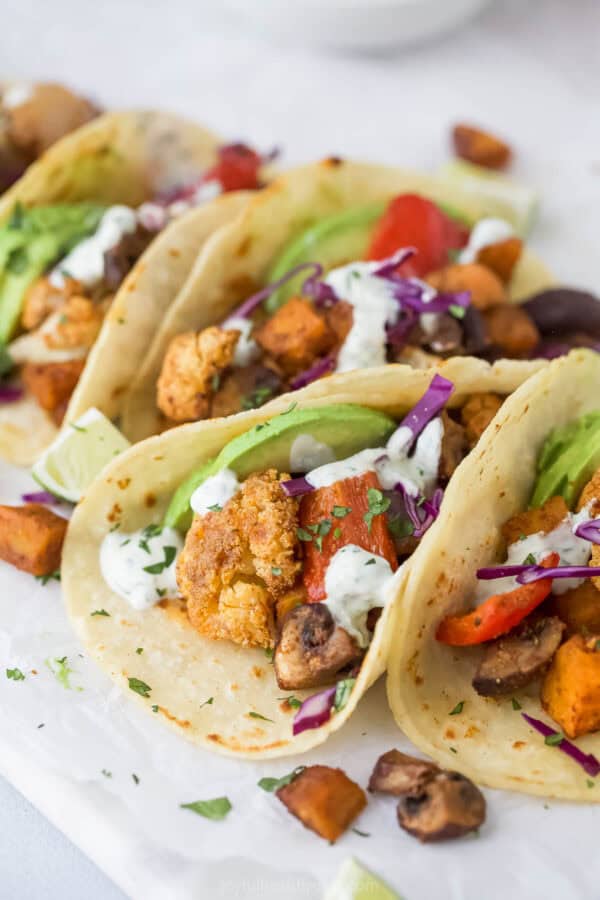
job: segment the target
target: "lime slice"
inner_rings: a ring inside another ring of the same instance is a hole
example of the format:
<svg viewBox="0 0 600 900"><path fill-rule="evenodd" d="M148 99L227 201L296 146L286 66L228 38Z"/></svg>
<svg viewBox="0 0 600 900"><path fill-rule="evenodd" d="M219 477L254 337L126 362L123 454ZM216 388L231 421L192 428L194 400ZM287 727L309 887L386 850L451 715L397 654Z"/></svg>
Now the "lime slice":
<svg viewBox="0 0 600 900"><path fill-rule="evenodd" d="M531 229L537 212L538 202L537 194L530 188L515 182L503 175L459 159L454 159L442 167L437 174L438 180L449 187L456 187L478 210L480 218L492 216L502 218L511 223L520 236L526 236Z"/></svg>
<svg viewBox="0 0 600 900"><path fill-rule="evenodd" d="M342 865L334 881L324 894L324 900L401 900L400 896L393 891L376 876L360 864L353 858L348 858Z"/></svg>
<svg viewBox="0 0 600 900"><path fill-rule="evenodd" d="M130 443L112 423L97 409L91 408L74 422L65 424L60 434L53 443L42 455L32 468L32 475L43 488L58 497L69 502L77 503L85 490L111 459L129 447Z"/></svg>

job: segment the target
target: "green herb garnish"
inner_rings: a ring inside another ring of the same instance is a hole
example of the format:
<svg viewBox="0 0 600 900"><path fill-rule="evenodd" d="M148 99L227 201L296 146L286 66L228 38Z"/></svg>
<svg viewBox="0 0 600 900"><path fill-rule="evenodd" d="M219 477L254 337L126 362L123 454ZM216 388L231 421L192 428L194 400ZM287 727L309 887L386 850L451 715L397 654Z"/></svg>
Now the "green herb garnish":
<svg viewBox="0 0 600 900"><path fill-rule="evenodd" d="M142 568L144 571L150 574L160 574L172 564L177 554L177 548L173 546L166 546L163 548L164 552L164 561L150 565Z"/></svg>
<svg viewBox="0 0 600 900"><path fill-rule="evenodd" d="M232 808L232 805L227 797L221 797L210 800L203 800L195 801L190 803L180 804L180 808L189 810L208 819L217 820L221 820L225 818Z"/></svg>
<svg viewBox="0 0 600 900"><path fill-rule="evenodd" d="M129 688L143 697L145 698L150 697L151 687L142 680L134 677L128 677Z"/></svg>
<svg viewBox="0 0 600 900"><path fill-rule="evenodd" d="M306 766L300 765L291 772L279 778L269 777L264 777L259 780L258 785L260 787L264 790L271 793L288 784L296 778L301 772L305 770Z"/></svg>
<svg viewBox="0 0 600 900"><path fill-rule="evenodd" d="M552 733L554 734L547 735L544 740L544 743L549 746L556 746L562 743L564 738L562 734L558 733Z"/></svg>
<svg viewBox="0 0 600 900"><path fill-rule="evenodd" d="M461 701L456 704L456 706L450 711L449 715L457 715L461 713L462 713L465 701Z"/></svg>
<svg viewBox="0 0 600 900"><path fill-rule="evenodd" d="M513 697L511 701L513 710L518 711L522 709L521 705L517 699Z"/></svg>
<svg viewBox="0 0 600 900"><path fill-rule="evenodd" d="M48 573L43 575L35 576L36 580L40 582L44 586L48 584L51 580L60 581L61 579L61 575L60 570L55 570L54 572Z"/></svg>
<svg viewBox="0 0 600 900"><path fill-rule="evenodd" d="M356 681L356 678L351 677L344 679L337 682L335 695L333 705L334 711L339 712L344 708L348 701L351 693Z"/></svg>
<svg viewBox="0 0 600 900"><path fill-rule="evenodd" d="M110 617L110 613L109 613L104 609L97 609L99 610L95 610L89 615L94 616L99 616Z"/></svg>
<svg viewBox="0 0 600 900"><path fill-rule="evenodd" d="M274 723L274 720L271 719L266 717L259 713L254 711L250 711L248 714L249 717L257 719L271 723Z"/></svg>
<svg viewBox="0 0 600 900"><path fill-rule="evenodd" d="M7 679L17 681L21 681L25 680L25 676L22 671L18 668L8 669L7 667L6 671L6 675Z"/></svg>
<svg viewBox="0 0 600 900"><path fill-rule="evenodd" d="M375 488L370 488L367 490L368 510L363 516L369 532L371 531L372 522L375 516L385 513L390 506L391 502L390 499L386 498L381 491Z"/></svg>
<svg viewBox="0 0 600 900"><path fill-rule="evenodd" d="M349 507L338 505L334 505L332 509L332 515L336 518L343 518L349 514L353 510Z"/></svg>

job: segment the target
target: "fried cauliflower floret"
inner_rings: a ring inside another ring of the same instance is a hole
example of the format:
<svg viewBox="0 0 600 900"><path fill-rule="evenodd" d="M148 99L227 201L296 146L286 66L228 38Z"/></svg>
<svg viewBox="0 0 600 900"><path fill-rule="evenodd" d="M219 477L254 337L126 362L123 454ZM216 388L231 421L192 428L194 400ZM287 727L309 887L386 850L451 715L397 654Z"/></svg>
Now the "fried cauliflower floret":
<svg viewBox="0 0 600 900"><path fill-rule="evenodd" d="M225 330L212 325L198 333L188 332L178 335L171 340L166 352L157 385L157 406L169 419L177 423L202 419L208 417L216 379L232 362L239 335L237 330Z"/></svg>
<svg viewBox="0 0 600 900"><path fill-rule="evenodd" d="M36 85L31 96L17 106L3 110L7 120L7 132L12 143L25 155L31 159L36 158L60 138L91 120L100 111L88 100L75 94L64 86L54 83L41 83Z"/></svg>
<svg viewBox="0 0 600 900"><path fill-rule="evenodd" d="M74 279L66 278L63 285L59 287L54 286L49 279L43 277L34 281L25 294L21 319L21 324L24 330L29 331L36 329L48 316L62 307L68 299L81 291L81 285Z"/></svg>
<svg viewBox="0 0 600 900"><path fill-rule="evenodd" d="M502 526L502 534L507 544L514 544L523 537L541 532L547 534L557 528L566 517L569 511L564 499L560 496L552 496L540 508L528 509L513 516Z"/></svg>
<svg viewBox="0 0 600 900"><path fill-rule="evenodd" d="M479 393L471 396L461 409L461 421L464 427L469 445L473 447L496 414L502 405L502 399L499 395L492 393Z"/></svg>
<svg viewBox="0 0 600 900"><path fill-rule="evenodd" d="M588 483L583 489L578 502L577 509L579 511L589 504L590 516L594 518L600 515L600 468L598 468ZM600 545L594 544L592 547L589 565L593 566L600 567ZM591 580L595 588L600 592L600 576Z"/></svg>
<svg viewBox="0 0 600 900"><path fill-rule="evenodd" d="M102 310L90 299L80 296L71 296L66 302L62 309L54 327L44 333L44 341L49 348L59 350L79 348L89 349L94 343L102 326L103 316Z"/></svg>
<svg viewBox="0 0 600 900"><path fill-rule="evenodd" d="M301 567L298 557L297 520L297 501L286 496L281 487L275 469L250 476L221 510L195 517L177 566L177 579L180 590L187 603L188 616L192 625L202 634L212 639L227 639L246 647L270 647L274 645L276 603L294 586Z"/></svg>

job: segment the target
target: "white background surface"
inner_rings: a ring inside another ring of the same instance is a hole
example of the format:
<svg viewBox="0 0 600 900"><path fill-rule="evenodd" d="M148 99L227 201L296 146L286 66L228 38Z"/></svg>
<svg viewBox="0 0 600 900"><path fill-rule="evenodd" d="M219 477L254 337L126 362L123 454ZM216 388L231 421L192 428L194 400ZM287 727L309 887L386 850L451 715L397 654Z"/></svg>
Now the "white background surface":
<svg viewBox="0 0 600 900"><path fill-rule="evenodd" d="M0 49L2 75L65 79L95 95L106 105L162 105L194 116L230 138L246 138L266 148L277 142L285 147L288 162L331 153L430 167L445 161L447 128L456 119L477 119L507 136L517 151L516 171L543 193L543 217L532 242L561 277L579 285L596 288L600 227L600 6L593 0L553 0L498 2L468 29L423 48L377 57L348 57L270 45L254 34L240 35L233 20L190 0L156 4L143 0L108 0L95 6L69 0L22 2L3 10ZM121 894L9 788L0 787L0 899L117 898ZM513 858L496 862L501 869L512 864L522 869L522 879L510 882L512 896L554 898L590 896L590 883L580 876L583 869L600 872L597 856L585 850L585 839L599 820L581 812L579 821L587 833L573 839L572 823L565 834L564 808L556 803L548 814L539 803L528 814L528 854L515 845ZM408 892L409 900L424 900L443 895L454 899L497 896L490 880L463 877L456 876L435 891L429 877L422 889ZM500 822L493 811L491 830L510 829L522 813L520 803L506 804ZM396 885L403 887L402 868L414 854L412 843L400 842ZM6 568L1 571L0 607L12 601ZM114 862L121 846L135 855L124 839L103 852L106 866ZM477 851L493 862L494 834ZM56 783L53 809L57 809L69 785ZM33 773L21 788L37 799ZM120 811L114 806L115 836L120 839ZM551 814L555 829L534 822ZM307 856L297 861L301 871L311 868ZM6 474L0 485L5 500L9 490ZM11 771L17 781L24 773L18 764ZM71 834L85 844L73 820ZM128 868L125 849L119 868ZM384 715L376 698L375 716ZM205 896L199 888L186 896Z"/></svg>

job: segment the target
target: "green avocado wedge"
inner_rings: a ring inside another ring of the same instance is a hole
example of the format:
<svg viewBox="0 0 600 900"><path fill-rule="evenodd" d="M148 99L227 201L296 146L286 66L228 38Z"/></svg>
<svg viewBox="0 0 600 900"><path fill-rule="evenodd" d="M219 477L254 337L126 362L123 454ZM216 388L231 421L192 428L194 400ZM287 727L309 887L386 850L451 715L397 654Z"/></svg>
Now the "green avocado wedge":
<svg viewBox="0 0 600 900"><path fill-rule="evenodd" d="M230 441L216 457L191 474L180 486L173 496L165 517L165 525L184 531L190 527L193 514L190 508L190 499L195 489L211 475L226 468L232 469L238 477L244 479L254 472L275 468L280 471L290 471L290 452L295 439L300 435L307 435L330 448L336 459L343 459L364 448L383 445L396 427L395 421L384 413L354 404L332 404L327 406L299 409L292 407L289 411L258 425Z"/></svg>
<svg viewBox="0 0 600 900"><path fill-rule="evenodd" d="M52 265L83 239L95 231L105 208L95 204L64 204L26 210L21 207L16 207L9 222L0 229L0 343L7 343L17 329L25 294L29 286Z"/></svg>
<svg viewBox="0 0 600 900"><path fill-rule="evenodd" d="M544 445L538 463L539 474L531 501L531 507L540 507L552 496L559 495L564 498L569 508L573 508L583 487L600 465L600 412L595 412L584 416L576 421L551 433Z"/></svg>

